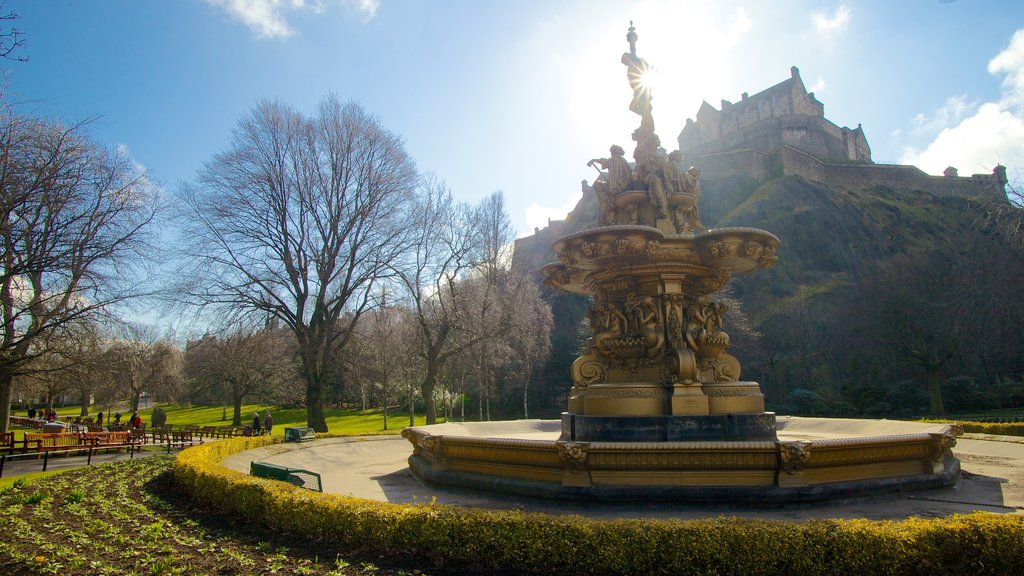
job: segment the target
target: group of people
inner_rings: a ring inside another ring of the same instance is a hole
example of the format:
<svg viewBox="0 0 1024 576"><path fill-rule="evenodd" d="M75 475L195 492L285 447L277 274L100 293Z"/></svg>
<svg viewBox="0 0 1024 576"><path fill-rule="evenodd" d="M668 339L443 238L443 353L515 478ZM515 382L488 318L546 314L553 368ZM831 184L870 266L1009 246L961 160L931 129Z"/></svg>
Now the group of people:
<svg viewBox="0 0 1024 576"><path fill-rule="evenodd" d="M257 436L263 434L271 434L273 426L273 421L270 410L267 410L262 418L258 412L254 412L253 416L252 425L245 427L248 429L249 435Z"/></svg>
<svg viewBox="0 0 1024 576"><path fill-rule="evenodd" d="M143 422L138 412L139 411L135 411L127 423L122 423L122 417L120 412L115 413L112 419L109 420L108 424L111 430L122 430L130 428L139 428L143 427ZM56 411L52 409L46 410L30 407L27 413L29 419L34 419L38 418L49 422L55 422L58 418ZM99 426L104 426L104 415L101 410L96 415L94 420L88 420ZM81 422L87 422L84 418Z"/></svg>
<svg viewBox="0 0 1024 576"><path fill-rule="evenodd" d="M110 424L112 430L122 430L140 428L145 427L141 417L136 410L126 424L122 424L122 418L120 413L115 413L114 417ZM97 415L97 421L102 423L102 412Z"/></svg>
<svg viewBox="0 0 1024 576"><path fill-rule="evenodd" d="M53 409L47 410L43 410L41 409L37 411L34 407L30 407L28 411L28 418L33 419L38 417L48 422L56 421L57 417L57 413Z"/></svg>

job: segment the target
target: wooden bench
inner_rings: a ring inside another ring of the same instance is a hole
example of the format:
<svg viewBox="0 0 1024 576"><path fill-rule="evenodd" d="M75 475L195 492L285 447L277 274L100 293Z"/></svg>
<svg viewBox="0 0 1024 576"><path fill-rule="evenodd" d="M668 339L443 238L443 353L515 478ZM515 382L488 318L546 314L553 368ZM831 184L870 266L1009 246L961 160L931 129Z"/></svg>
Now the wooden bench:
<svg viewBox="0 0 1024 576"><path fill-rule="evenodd" d="M171 442L171 429L167 427L153 427L150 431L150 435L151 441L155 444L165 444Z"/></svg>
<svg viewBox="0 0 1024 576"><path fill-rule="evenodd" d="M92 440L86 440L81 434L75 433L25 433L25 442L26 450L34 450L38 452L72 451L91 448Z"/></svg>
<svg viewBox="0 0 1024 576"><path fill-rule="evenodd" d="M82 435L88 440L91 441L94 449L114 449L129 448L133 441L130 431L123 432L88 432Z"/></svg>
<svg viewBox="0 0 1024 576"><path fill-rule="evenodd" d="M183 448L187 445L191 446L194 442L193 432L183 429L182 430L172 431L170 441L171 444Z"/></svg>
<svg viewBox="0 0 1024 576"><path fill-rule="evenodd" d="M25 440L15 441L15 432L0 433L0 454L12 454L16 452L24 453L26 450Z"/></svg>
<svg viewBox="0 0 1024 576"><path fill-rule="evenodd" d="M127 431L132 442L138 444L144 444L149 440L144 427L139 428L132 428Z"/></svg>

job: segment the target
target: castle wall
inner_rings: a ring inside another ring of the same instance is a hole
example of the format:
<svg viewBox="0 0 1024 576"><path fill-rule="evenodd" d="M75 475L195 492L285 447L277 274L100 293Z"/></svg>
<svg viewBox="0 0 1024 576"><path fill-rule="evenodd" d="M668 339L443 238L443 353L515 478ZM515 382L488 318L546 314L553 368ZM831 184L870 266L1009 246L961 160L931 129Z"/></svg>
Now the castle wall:
<svg viewBox="0 0 1024 576"><path fill-rule="evenodd" d="M860 188L883 186L901 190L921 190L940 196L972 197L979 196L1005 199L1005 177L999 177L998 170L992 174L977 174L969 177L949 176L931 176L916 167L907 165L889 165L860 162L822 160L803 150L783 142L770 153L765 153L756 148L741 148L684 158L684 164L696 166L704 177L717 178L735 176L746 176L760 180L785 176L796 176L830 185Z"/></svg>
<svg viewBox="0 0 1024 576"><path fill-rule="evenodd" d="M683 166L695 166L706 176L720 177L735 176L749 176L759 180L766 179L771 175L770 158L768 154L755 149L747 148L703 155L689 159L683 158Z"/></svg>
<svg viewBox="0 0 1024 576"><path fill-rule="evenodd" d="M854 163L832 162L820 160L804 151L787 146L782 146L770 155L773 175L796 175L831 185L865 188L873 186L886 186L894 189L926 191L937 196L971 197L978 196L1005 200L1005 180L997 176L998 169L992 174L976 174L969 177L949 176L931 176L914 166L906 165L889 165L869 163Z"/></svg>

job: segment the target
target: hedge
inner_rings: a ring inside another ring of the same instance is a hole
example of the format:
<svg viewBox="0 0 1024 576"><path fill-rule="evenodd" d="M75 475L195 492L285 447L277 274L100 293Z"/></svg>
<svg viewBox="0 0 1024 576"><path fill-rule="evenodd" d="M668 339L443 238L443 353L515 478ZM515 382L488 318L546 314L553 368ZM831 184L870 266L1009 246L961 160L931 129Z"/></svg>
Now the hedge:
<svg viewBox="0 0 1024 576"><path fill-rule="evenodd" d="M922 422L945 423L950 423L959 424L965 433L976 433L996 435L1017 436L1024 436L1024 422L989 422L959 421L943 419L923 419Z"/></svg>
<svg viewBox="0 0 1024 576"><path fill-rule="evenodd" d="M1024 516L978 513L933 519L912 518L904 521L822 520L799 522L727 518L682 521L641 519L601 520L518 511L453 507L435 504L399 505L345 496L308 491L286 483L256 478L223 467L218 462L231 453L275 443L279 438L259 437L223 440L190 448L178 454L175 469L176 484L196 501L242 519L276 527L279 531L319 541L336 541L386 554L417 555L450 569L545 574L705 574L713 575L832 574L1013 574L1024 565Z"/></svg>

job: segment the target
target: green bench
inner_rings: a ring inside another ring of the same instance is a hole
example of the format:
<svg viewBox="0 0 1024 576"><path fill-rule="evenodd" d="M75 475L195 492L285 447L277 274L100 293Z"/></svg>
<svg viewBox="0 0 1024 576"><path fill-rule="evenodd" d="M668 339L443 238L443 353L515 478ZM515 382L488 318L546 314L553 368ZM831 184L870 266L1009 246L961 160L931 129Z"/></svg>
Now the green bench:
<svg viewBox="0 0 1024 576"><path fill-rule="evenodd" d="M316 437L315 432L312 428L306 427L289 427L284 429L284 442L302 442L315 440Z"/></svg>
<svg viewBox="0 0 1024 576"><path fill-rule="evenodd" d="M314 478L316 481L316 490L322 492L322 483L320 474L312 471L301 469L285 467L265 462L260 462L252 461L250 465L250 475L258 477L271 479L290 483L299 487L307 488L312 490L312 486L307 486Z"/></svg>

